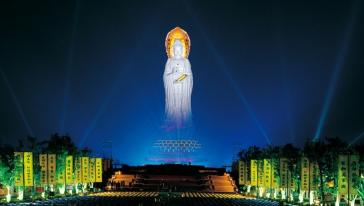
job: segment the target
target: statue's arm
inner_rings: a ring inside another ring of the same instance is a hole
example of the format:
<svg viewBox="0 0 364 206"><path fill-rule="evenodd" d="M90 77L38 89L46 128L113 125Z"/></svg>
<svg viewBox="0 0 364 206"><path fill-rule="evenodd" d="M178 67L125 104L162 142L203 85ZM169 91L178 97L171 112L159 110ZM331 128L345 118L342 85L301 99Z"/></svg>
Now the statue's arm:
<svg viewBox="0 0 364 206"><path fill-rule="evenodd" d="M171 61L169 58L166 63L164 74L164 76L168 76L175 73L173 70L173 68L171 66Z"/></svg>
<svg viewBox="0 0 364 206"><path fill-rule="evenodd" d="M192 73L190 61L189 61L187 58L185 63L186 65L186 76L187 74L186 78L188 78L188 80L192 85L193 83L193 75Z"/></svg>
<svg viewBox="0 0 364 206"><path fill-rule="evenodd" d="M168 76L171 71L170 63L170 59L168 59L165 65L164 76Z"/></svg>
<svg viewBox="0 0 364 206"><path fill-rule="evenodd" d="M185 65L185 72L184 73L188 76L192 76L192 73L190 61L187 59L186 58Z"/></svg>
<svg viewBox="0 0 364 206"><path fill-rule="evenodd" d="M181 82L186 79L189 78L193 77L192 76L191 67L190 63L188 59L186 59L186 61L184 63L184 71L183 73L178 75L177 77L178 78L173 81L175 82Z"/></svg>

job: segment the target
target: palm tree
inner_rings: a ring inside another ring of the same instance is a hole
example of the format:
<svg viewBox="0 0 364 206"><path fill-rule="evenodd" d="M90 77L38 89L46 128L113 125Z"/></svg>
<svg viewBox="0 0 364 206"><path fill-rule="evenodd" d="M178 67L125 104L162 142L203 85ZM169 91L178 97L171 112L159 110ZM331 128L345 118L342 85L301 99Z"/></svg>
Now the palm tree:
<svg viewBox="0 0 364 206"><path fill-rule="evenodd" d="M303 151L305 156L308 158L310 162L318 165L319 174L320 190L320 195L323 205L325 205L324 184L324 176L327 165L325 160L326 158L324 157L327 152L327 146L324 141L320 140L315 140L317 141L308 141L305 143Z"/></svg>
<svg viewBox="0 0 364 206"><path fill-rule="evenodd" d="M252 147L249 147L245 153L245 159L248 160L255 159L259 159L261 158L263 153L261 149L259 147L255 146L250 146Z"/></svg>
<svg viewBox="0 0 364 206"><path fill-rule="evenodd" d="M26 138L27 141L29 145L28 146L31 151L34 151L38 149L37 144L37 139L38 138L34 137L28 135Z"/></svg>
<svg viewBox="0 0 364 206"><path fill-rule="evenodd" d="M56 153L57 154L63 154L65 150L66 152L67 150L68 154L76 154L78 151L77 147L75 145L72 140L70 136L66 134L61 136L57 133L55 133L51 135L50 139L46 141L43 143L45 146L43 150L44 150L44 152Z"/></svg>
<svg viewBox="0 0 364 206"><path fill-rule="evenodd" d="M288 159L287 160L287 164L288 168L287 168L289 175L287 173L287 179L290 175L290 180L286 183L287 188L286 189L287 193L286 197L286 201L288 201L288 198L292 191L291 192L291 187L289 186L289 182L293 181L297 181L299 178L299 172L297 169L297 163L299 159L300 155L300 150L292 145L293 144L287 144L283 146L282 145L280 152L280 157Z"/></svg>

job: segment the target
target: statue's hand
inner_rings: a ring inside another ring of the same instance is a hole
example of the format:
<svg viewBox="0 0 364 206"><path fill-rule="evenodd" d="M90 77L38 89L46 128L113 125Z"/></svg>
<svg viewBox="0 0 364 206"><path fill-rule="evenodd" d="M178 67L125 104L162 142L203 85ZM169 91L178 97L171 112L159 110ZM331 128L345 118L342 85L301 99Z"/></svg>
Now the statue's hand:
<svg viewBox="0 0 364 206"><path fill-rule="evenodd" d="M177 69L173 68L171 72L167 73L167 76L172 75L178 75L179 71Z"/></svg>
<svg viewBox="0 0 364 206"><path fill-rule="evenodd" d="M187 78L187 74L184 74L180 75L176 80L175 78L174 83L177 83L182 81L186 79Z"/></svg>

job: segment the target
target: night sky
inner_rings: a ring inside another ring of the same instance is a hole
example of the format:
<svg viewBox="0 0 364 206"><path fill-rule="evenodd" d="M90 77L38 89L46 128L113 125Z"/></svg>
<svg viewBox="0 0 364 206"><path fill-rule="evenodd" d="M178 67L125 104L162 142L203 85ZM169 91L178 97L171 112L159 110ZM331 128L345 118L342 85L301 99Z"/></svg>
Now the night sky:
<svg viewBox="0 0 364 206"><path fill-rule="evenodd" d="M194 77L192 100L193 120L195 130L192 135L202 143L203 165L220 166L230 163L236 150L254 145L264 146L270 143L276 145L291 143L301 146L308 139L338 136L350 143L364 131L364 27L363 4L360 0L354 1L141 1L19 1L5 0L0 2L0 138L2 143L16 144L17 140L32 134L42 140L56 132L71 135L78 146L86 146L96 151L101 151L103 142L111 139L113 146L113 156L121 162L135 165L148 163L147 159L154 141L164 135L161 129L164 116L164 92L162 75L167 58L164 46L165 37L168 31L179 25L188 32L191 40L190 60Z"/></svg>

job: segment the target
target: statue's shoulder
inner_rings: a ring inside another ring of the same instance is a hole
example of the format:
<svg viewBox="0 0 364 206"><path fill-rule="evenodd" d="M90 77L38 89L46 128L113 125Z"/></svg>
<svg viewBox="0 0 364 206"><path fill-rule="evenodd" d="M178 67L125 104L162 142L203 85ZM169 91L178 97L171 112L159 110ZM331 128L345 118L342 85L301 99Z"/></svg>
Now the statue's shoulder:
<svg viewBox="0 0 364 206"><path fill-rule="evenodd" d="M176 63L187 64L189 65L190 63L188 59L186 58L175 59L173 58L168 58L166 64L167 65L171 64L172 63Z"/></svg>
<svg viewBox="0 0 364 206"><path fill-rule="evenodd" d="M185 64L188 64L186 65L191 66L190 62L188 58L185 58Z"/></svg>

